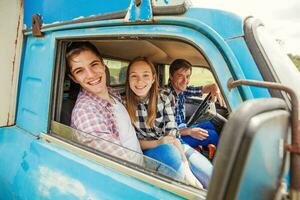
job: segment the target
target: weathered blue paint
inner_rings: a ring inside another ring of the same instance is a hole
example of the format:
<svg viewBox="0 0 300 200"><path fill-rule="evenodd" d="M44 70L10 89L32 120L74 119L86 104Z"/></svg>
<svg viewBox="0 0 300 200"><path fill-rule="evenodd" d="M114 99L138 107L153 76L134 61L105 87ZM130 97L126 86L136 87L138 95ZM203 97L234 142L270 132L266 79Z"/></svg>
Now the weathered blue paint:
<svg viewBox="0 0 300 200"><path fill-rule="evenodd" d="M51 39L51 34L44 34L46 35L42 38L37 39L32 36L28 36L23 57L24 57L21 68L21 78L19 84L20 85L19 92L19 97L16 124L22 128L34 134L38 134L43 132L47 132L48 124L48 119L50 100L50 90L52 82L52 76L54 64L54 49L55 41Z"/></svg>
<svg viewBox="0 0 300 200"><path fill-rule="evenodd" d="M5 156L0 156L0 199L114 199L180 199L180 197L159 188L123 174L119 172L95 163L65 150L61 147L53 145L37 139L36 135L48 132L49 116L49 110L51 106L51 91L53 83L55 43L58 39L95 36L99 37L106 36L140 36L163 37L181 39L189 42L206 54L206 58L212 66L219 84L233 112L244 100L269 96L268 90L246 87L239 89L228 90L226 85L229 78L263 80L243 38L243 20L234 14L212 9L196 8L189 9L185 14L178 16L153 16L149 0L142 1L140 8L135 8L135 1L125 0L113 0L108 2L103 0L92 0L88 2L81 0L72 1L52 0L39 1L27 0L25 4L25 25L27 29L31 29L31 16L37 13L41 15L45 25L61 22L71 21L80 17L88 17L114 13L128 10L128 22L124 23L124 19L107 20L55 26L43 29L44 37L40 38L34 38L29 31L25 39L23 57L21 66L18 96L18 104L16 126L8 128L0 128L0 153ZM247 176L251 178L254 172L249 169ZM259 146L251 156L259 154ZM240 199L244 198L246 194L240 194ZM142 21L147 21L147 25L143 25ZM271 177L261 176L267 180ZM273 161L279 158L271 157ZM273 149L269 145L266 149ZM250 185L243 185L244 188Z"/></svg>
<svg viewBox="0 0 300 200"><path fill-rule="evenodd" d="M246 79L251 80L258 80L263 81L263 79L260 72L257 67L246 44L243 37L238 37L238 38L230 39L226 41L229 46L230 47L239 63L240 67L244 74ZM250 87L250 89L252 92L254 98L266 98L271 97L268 91L266 88Z"/></svg>
<svg viewBox="0 0 300 200"><path fill-rule="evenodd" d="M184 14L184 17L190 18L196 20L197 20L205 24L216 32L223 38L230 38L244 35L243 26L243 19L239 16L235 14L228 12L220 10L213 9L207 8L196 8L194 7L190 9Z"/></svg>
<svg viewBox="0 0 300 200"><path fill-rule="evenodd" d="M24 15L24 24L26 29L32 29L32 15L37 14L42 15L43 24L47 25L55 23L63 22L81 18L97 16L102 16L100 15L115 13L123 11L127 11L131 0L112 0L108 1L104 0L89 0L88 2L84 0L65 1L61 0L45 0L41 1L29 0L25 0L24 3L25 14Z"/></svg>
<svg viewBox="0 0 300 200"><path fill-rule="evenodd" d="M153 15L152 14L151 0L143 0L145 1L141 1L141 6L140 4L137 8L135 1L131 1L131 3L129 7L127 15L128 21L132 22L137 21L148 21L152 20Z"/></svg>
<svg viewBox="0 0 300 200"><path fill-rule="evenodd" d="M182 199L182 198L154 186L125 175L106 167L100 165L65 150L52 144L49 144L37 139L29 133L17 127L11 127L9 128L0 128L0 151L2 156L0 158L0 199L62 199L66 200L71 199Z"/></svg>

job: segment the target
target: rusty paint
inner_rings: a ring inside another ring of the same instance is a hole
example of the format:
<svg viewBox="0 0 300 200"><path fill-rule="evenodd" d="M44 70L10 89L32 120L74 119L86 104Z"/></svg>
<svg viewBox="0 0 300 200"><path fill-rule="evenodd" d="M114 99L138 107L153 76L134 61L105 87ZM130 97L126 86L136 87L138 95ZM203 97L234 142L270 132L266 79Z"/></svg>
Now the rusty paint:
<svg viewBox="0 0 300 200"><path fill-rule="evenodd" d="M291 174L290 183L291 191L295 191L300 194L300 154L296 152L300 149L300 133L299 110L299 104L297 96L294 90L289 87L278 83L262 81L248 80L238 80L234 81L233 79L229 79L227 83L227 87L230 89L243 85L255 86L260 87L273 89L285 91L287 93L288 93L291 99L292 111L291 109L292 133L292 143L288 149L286 150L293 150L289 152L291 153L290 165Z"/></svg>
<svg viewBox="0 0 300 200"><path fill-rule="evenodd" d="M139 7L141 5L141 1L143 0L135 0L136 7Z"/></svg>
<svg viewBox="0 0 300 200"><path fill-rule="evenodd" d="M290 152L295 153L300 155L300 146L293 146L290 144L286 144L285 147L286 150Z"/></svg>
<svg viewBox="0 0 300 200"><path fill-rule="evenodd" d="M14 45L14 50L15 50L13 59L12 64L12 70L11 83L12 87L14 84L14 82L15 76L14 76L16 65L15 67L16 61L17 47L18 43L19 33L20 26L23 13L22 10L24 9L23 7L24 3L23 0L21 0L20 3L20 10L18 18L17 26L16 29L17 29L16 34ZM10 125L10 116L11 116L10 112L8 112L7 117L6 124L7 126ZM11 91L11 95L9 96L13 97L13 93L14 89L12 88ZM10 108L11 108L12 101L10 101L9 109Z"/></svg>
<svg viewBox="0 0 300 200"><path fill-rule="evenodd" d="M7 118L6 125L9 125L9 118L10 120L9 116L10 118L10 113L8 111Z"/></svg>
<svg viewBox="0 0 300 200"><path fill-rule="evenodd" d="M12 74L14 74L15 66L16 55L17 43L19 35L19 31L21 20L22 11L21 13L20 11L17 25L17 29L15 43L15 48L14 46L15 52L14 57L12 63L13 63L13 67ZM20 10L24 9L23 8L23 0L21 2ZM15 76L12 76L11 81L13 84L13 77Z"/></svg>
<svg viewBox="0 0 300 200"><path fill-rule="evenodd" d="M37 14L34 14L32 17L32 32L33 36L38 37L43 37L43 33L41 32L42 22L41 16Z"/></svg>

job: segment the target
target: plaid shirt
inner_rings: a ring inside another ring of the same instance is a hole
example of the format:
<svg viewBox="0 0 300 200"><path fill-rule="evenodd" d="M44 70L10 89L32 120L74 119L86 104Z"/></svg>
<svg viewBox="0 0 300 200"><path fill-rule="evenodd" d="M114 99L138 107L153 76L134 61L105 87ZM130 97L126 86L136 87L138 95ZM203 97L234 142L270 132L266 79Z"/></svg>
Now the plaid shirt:
<svg viewBox="0 0 300 200"><path fill-rule="evenodd" d="M187 97L201 97L202 95L202 86L197 87L195 86L188 86L186 90L185 91L178 94L175 91L172 85L170 84L168 84L167 91L172 94L175 100L176 104L175 109L176 121L179 127L180 126L186 123L185 118L185 102Z"/></svg>
<svg viewBox="0 0 300 200"><path fill-rule="evenodd" d="M168 135L172 135L178 138L179 137L179 133L176 122L175 123L174 113L174 109L171 103L171 99L169 95L165 91L161 91L158 96L157 109L156 119L153 128L147 127L146 122L148 114L147 110L148 108L149 99L140 102L137 107L136 115L138 120L134 124L136 131L138 139L145 140L155 140L159 139L164 136Z"/></svg>
<svg viewBox="0 0 300 200"><path fill-rule="evenodd" d="M79 94L74 108L72 112L71 123L71 127L72 127L81 131L76 132L77 141L83 144L93 148L121 158L126 159L127 157L120 143L119 134L117 127L113 110L113 105L107 101L86 91L82 89ZM119 96L109 89L109 93L117 99L120 100Z"/></svg>

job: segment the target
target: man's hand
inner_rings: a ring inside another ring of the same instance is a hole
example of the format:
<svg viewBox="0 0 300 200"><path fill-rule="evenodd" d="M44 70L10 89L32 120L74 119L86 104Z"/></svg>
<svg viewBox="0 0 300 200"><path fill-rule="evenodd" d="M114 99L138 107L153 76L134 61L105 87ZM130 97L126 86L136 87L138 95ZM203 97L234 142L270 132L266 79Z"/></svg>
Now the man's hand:
<svg viewBox="0 0 300 200"><path fill-rule="evenodd" d="M189 133L190 136L194 138L199 140L203 140L207 138L208 136L208 131L204 129L200 128L190 128Z"/></svg>
<svg viewBox="0 0 300 200"><path fill-rule="evenodd" d="M202 91L204 93L211 93L213 102L216 102L218 99L218 102L221 104L219 105L226 108L226 105L223 97L221 93L219 88L216 83L212 83L214 84L211 84L203 86Z"/></svg>
<svg viewBox="0 0 300 200"><path fill-rule="evenodd" d="M200 128L180 128L179 130L182 136L190 136L194 138L199 140L203 140L207 138L208 136L208 131L204 129Z"/></svg>

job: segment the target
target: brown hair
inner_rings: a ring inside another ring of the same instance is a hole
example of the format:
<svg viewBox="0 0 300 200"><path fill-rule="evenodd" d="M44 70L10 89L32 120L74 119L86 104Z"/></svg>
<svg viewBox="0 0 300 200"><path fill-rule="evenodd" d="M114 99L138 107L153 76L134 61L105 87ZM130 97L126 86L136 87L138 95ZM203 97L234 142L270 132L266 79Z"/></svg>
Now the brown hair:
<svg viewBox="0 0 300 200"><path fill-rule="evenodd" d="M170 69L169 70L170 76L173 76L176 71L182 68L186 69L187 71L188 69L192 70L192 66L191 63L184 59L178 59L174 60L170 65Z"/></svg>
<svg viewBox="0 0 300 200"><path fill-rule="evenodd" d="M131 90L129 83L129 79L130 67L135 63L141 61L147 63L151 70L154 80L149 92L149 100L148 109L147 111L148 115L146 121L146 125L152 128L154 127L154 123L156 118L157 106L157 102L159 89L158 84L158 80L155 68L152 62L150 62L147 58L141 57L137 57L131 61L128 67L127 71L125 88L126 94L125 101L126 99L126 107L130 116L132 123L136 122L138 120L136 114L137 107L139 100L138 96Z"/></svg>
<svg viewBox="0 0 300 200"><path fill-rule="evenodd" d="M106 85L109 86L110 82L110 73L108 67L104 64L103 59L97 48L91 43L89 42L70 42L66 50L66 74L71 75L72 75L70 69L71 68L70 63L73 57L79 55L81 52L86 51L90 51L94 53L100 60L105 67L106 79Z"/></svg>
<svg viewBox="0 0 300 200"><path fill-rule="evenodd" d="M91 43L89 42L70 42L66 50L66 70L67 74L71 74L70 69L70 63L73 57L80 54L81 52L86 51L90 51L94 53L100 60L104 65L103 60L103 59L97 48Z"/></svg>

